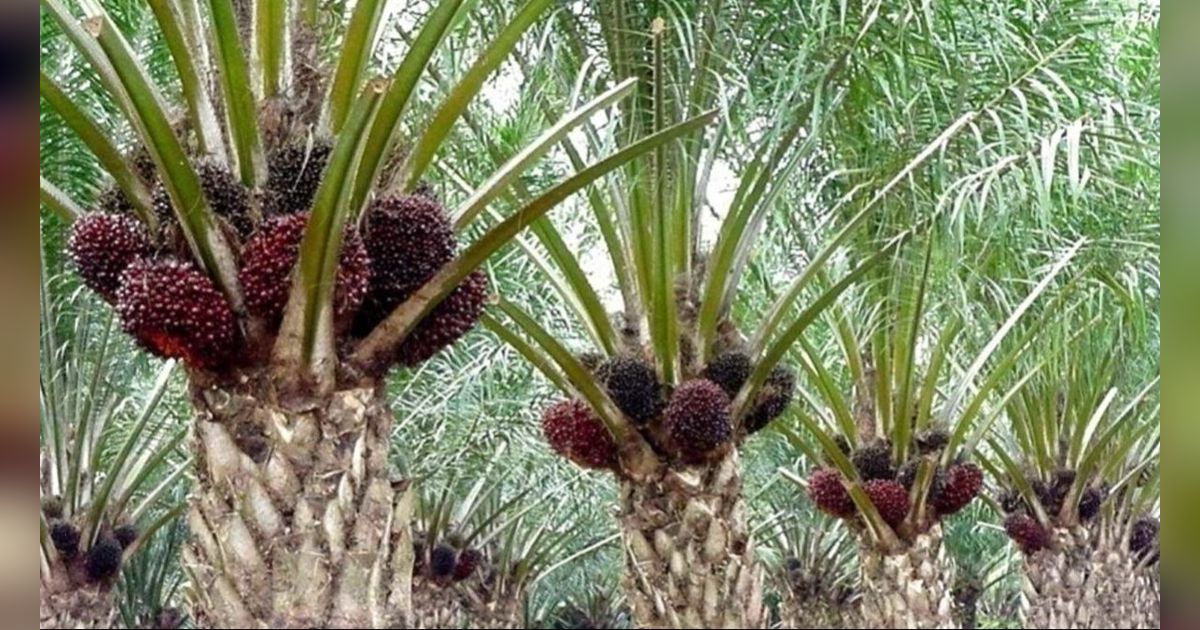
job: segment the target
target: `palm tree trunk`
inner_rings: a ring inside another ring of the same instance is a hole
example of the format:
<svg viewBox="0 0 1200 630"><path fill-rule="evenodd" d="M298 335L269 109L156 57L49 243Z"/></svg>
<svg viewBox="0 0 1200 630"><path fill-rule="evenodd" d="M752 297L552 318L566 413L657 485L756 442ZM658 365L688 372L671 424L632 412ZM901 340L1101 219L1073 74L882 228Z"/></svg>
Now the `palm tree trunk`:
<svg viewBox="0 0 1200 630"><path fill-rule="evenodd" d="M196 476L188 519L192 537L183 559L193 581L191 594L199 627L234 628L401 628L410 620L413 549L409 521L413 496L407 484L389 479L388 460L392 415L385 405L381 388L367 387L337 391L324 403L299 413L277 405L269 379L251 378L234 388L202 387L193 383L193 400L198 416L195 422Z"/></svg>
<svg viewBox="0 0 1200 630"><path fill-rule="evenodd" d="M666 472L662 477L644 483L622 480L620 522L626 551L623 584L629 599L636 628L762 628L765 622L762 601L762 575L754 561L754 550L747 526L743 500L740 463L736 450L711 467Z"/></svg>
<svg viewBox="0 0 1200 630"><path fill-rule="evenodd" d="M954 582L954 568L943 550L941 525L934 525L926 532L916 535L913 541L900 553L883 554L873 545L864 544L860 551L862 613L866 628L916 628L927 629L954 628L952 586Z"/></svg>
<svg viewBox="0 0 1200 630"><path fill-rule="evenodd" d="M1095 579L1088 579L1093 570L1088 531L1082 528L1070 529L1058 528L1053 531L1054 544L1050 548L1025 556L1023 564L1023 582L1021 604L1021 619L1026 628L1106 628L1103 611L1096 601Z"/></svg>
<svg viewBox="0 0 1200 630"><path fill-rule="evenodd" d="M412 627L426 630L462 628L465 614L461 598L454 585L442 586L423 577L418 577L414 579L413 590Z"/></svg>
<svg viewBox="0 0 1200 630"><path fill-rule="evenodd" d="M115 597L110 584L88 583L81 579L72 579L69 569L59 560L52 566L50 576L42 581L40 587L39 628L68 629L109 628L113 626L117 611Z"/></svg>
<svg viewBox="0 0 1200 630"><path fill-rule="evenodd" d="M802 628L821 629L854 628L862 627L862 623L853 604L848 603L841 605L820 597L808 597L789 589L783 589L779 608L781 628Z"/></svg>
<svg viewBox="0 0 1200 630"><path fill-rule="evenodd" d="M1089 577L1093 599L1100 607L1099 622L1106 623L1105 627L1138 629L1159 628L1159 594L1157 588L1157 565L1146 567L1139 566L1135 559L1121 547L1104 549L1096 553L1099 557Z"/></svg>
<svg viewBox="0 0 1200 630"><path fill-rule="evenodd" d="M475 593L468 593L466 606L468 619L467 627L476 629L499 630L509 630L525 628L525 593L518 590L505 589L500 592L488 590L485 598Z"/></svg>

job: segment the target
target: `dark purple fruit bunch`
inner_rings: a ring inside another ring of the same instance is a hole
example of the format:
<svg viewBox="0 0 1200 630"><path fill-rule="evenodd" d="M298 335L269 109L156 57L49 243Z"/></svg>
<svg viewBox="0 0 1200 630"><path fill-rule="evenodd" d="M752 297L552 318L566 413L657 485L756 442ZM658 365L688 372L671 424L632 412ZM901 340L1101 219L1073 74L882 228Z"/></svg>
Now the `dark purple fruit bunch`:
<svg viewBox="0 0 1200 630"><path fill-rule="evenodd" d="M359 331L367 333L424 284L454 256L456 244L452 226L443 208L438 202L422 195L386 196L375 201L369 210L364 237L372 268L369 297L360 315Z"/></svg>
<svg viewBox="0 0 1200 630"><path fill-rule="evenodd" d="M73 263L86 285L110 303L114 302L120 285L121 275L130 264L139 259L150 255L152 250L148 235L142 224L131 216L106 213L91 213L80 218L72 225L67 249Z"/></svg>
<svg viewBox="0 0 1200 630"><path fill-rule="evenodd" d="M732 436L732 424L729 410L730 400L720 386L705 379L695 379L682 384L675 390L665 411L665 426L671 442L682 459L688 462L702 462L709 453L728 443Z"/></svg>
<svg viewBox="0 0 1200 630"><path fill-rule="evenodd" d="M71 558L77 555L81 538L78 529L68 522L59 520L54 522L50 526L50 536L51 540L59 554L66 558Z"/></svg>
<svg viewBox="0 0 1200 630"><path fill-rule="evenodd" d="M477 269L470 274L448 297L436 306L428 316L421 320L400 345L396 358L398 363L410 367L420 365L467 334L478 323L488 299L488 276L481 270Z"/></svg>
<svg viewBox="0 0 1200 630"><path fill-rule="evenodd" d="M1004 522L1005 531L1008 535L1021 549L1027 555L1031 555L1050 546L1051 541L1049 531L1039 523L1037 519L1023 512L1018 512L1008 516Z"/></svg>
<svg viewBox="0 0 1200 630"><path fill-rule="evenodd" d="M719 385L731 399L735 397L749 377L752 369L752 363L750 357L742 352L727 352L718 356L709 363L701 373L702 377Z"/></svg>
<svg viewBox="0 0 1200 630"><path fill-rule="evenodd" d="M430 576L436 579L441 580L449 579L453 576L457 562L457 554L453 547L446 544L439 544L432 549L430 553L429 568Z"/></svg>
<svg viewBox="0 0 1200 630"><path fill-rule="evenodd" d="M923 455L927 455L934 454L941 451L949 442L949 433L943 429L937 428L931 428L922 431L917 434L915 438L915 442L918 452Z"/></svg>
<svg viewBox="0 0 1200 630"><path fill-rule="evenodd" d="M254 222L251 213L250 195L247 190L227 167L212 160L201 160L195 166L204 196L214 214L229 224L242 239L247 236L254 230ZM172 201L165 187L160 184L154 189L153 202L155 213L163 227L177 223L176 213L172 210Z"/></svg>
<svg viewBox="0 0 1200 630"><path fill-rule="evenodd" d="M630 356L619 356L604 362L597 368L597 374L614 403L622 412L636 423L643 424L660 413L662 409L662 388L654 368L641 359Z"/></svg>
<svg viewBox="0 0 1200 630"><path fill-rule="evenodd" d="M1156 563L1159 558L1159 548L1160 520L1152 517L1143 517L1134 523L1131 532L1129 546L1129 550L1139 562Z"/></svg>
<svg viewBox="0 0 1200 630"><path fill-rule="evenodd" d="M896 471L893 465L891 445L886 441L877 439L861 446L852 453L851 459L862 481L881 480L891 480L896 478Z"/></svg>
<svg viewBox="0 0 1200 630"><path fill-rule="evenodd" d="M586 403L576 400L564 400L550 406L543 412L542 427L545 438L556 453L584 468L609 469L616 465L617 459L617 447L609 431Z"/></svg>
<svg viewBox="0 0 1200 630"><path fill-rule="evenodd" d="M783 413L793 400L796 384L795 374L789 369L783 366L777 366L770 373L758 393L753 406L746 416L745 425L747 433L752 434L762 430Z"/></svg>
<svg viewBox="0 0 1200 630"><path fill-rule="evenodd" d="M961 463L950 466L946 471L944 481L932 495L932 503L938 514L942 516L947 516L956 513L966 507L980 492L983 482L983 472L980 467L972 463Z"/></svg>
<svg viewBox="0 0 1200 630"><path fill-rule="evenodd" d="M123 550L120 544L115 540L109 537L102 537L89 550L85 560L85 571L89 579L93 581L107 580L116 576L121 566Z"/></svg>
<svg viewBox="0 0 1200 630"><path fill-rule="evenodd" d="M1081 494L1078 505L1078 510L1079 518L1083 521L1089 521L1093 519L1098 515L1106 497L1106 492L1104 488L1093 486L1085 489Z"/></svg>
<svg viewBox="0 0 1200 630"><path fill-rule="evenodd" d="M910 503L908 491L899 483L893 480L881 479L874 479L864 483L863 488L883 520L890 526L894 528L904 521L910 509Z"/></svg>
<svg viewBox="0 0 1200 630"><path fill-rule="evenodd" d="M453 572L453 579L456 581L461 581L470 577L475 571L482 560L482 553L476 549L469 548L460 552Z"/></svg>
<svg viewBox="0 0 1200 630"><path fill-rule="evenodd" d="M172 260L143 260L133 262L125 271L117 297L116 309L125 331L147 350L162 357L182 359L194 367L208 368L219 364L231 354L235 346L236 323L234 314L227 300L208 277L189 263Z"/></svg>
<svg viewBox="0 0 1200 630"><path fill-rule="evenodd" d="M136 527L130 524L124 524L113 529L113 537L121 547L122 549L126 549L136 541L138 537L138 532Z"/></svg>
<svg viewBox="0 0 1200 630"><path fill-rule="evenodd" d="M98 212L103 213L115 214L133 216L135 211L134 205L120 187L114 184L105 188L96 199L95 206Z"/></svg>
<svg viewBox="0 0 1200 630"><path fill-rule="evenodd" d="M910 492L915 484L917 475L919 471L920 463L920 459L914 459L907 462L898 469L896 476L896 480Z"/></svg>
<svg viewBox="0 0 1200 630"><path fill-rule="evenodd" d="M836 470L832 468L819 468L810 475L807 492L810 499L819 509L832 516L840 518L852 518L856 513L856 507L844 484L842 475Z"/></svg>
<svg viewBox="0 0 1200 630"><path fill-rule="evenodd" d="M291 290L291 278L309 217L307 213L285 215L268 219L248 239L242 251L241 267L238 275L250 313L276 326L281 321ZM337 322L350 322L366 296L370 281L371 267L364 244L351 227L344 236L335 289L334 312Z"/></svg>
<svg viewBox="0 0 1200 630"><path fill-rule="evenodd" d="M267 179L265 184L266 196L266 207L268 215L293 214L309 211L320 183L323 172L333 147L327 142L318 141L311 145L307 143L295 142L276 149L269 157Z"/></svg>

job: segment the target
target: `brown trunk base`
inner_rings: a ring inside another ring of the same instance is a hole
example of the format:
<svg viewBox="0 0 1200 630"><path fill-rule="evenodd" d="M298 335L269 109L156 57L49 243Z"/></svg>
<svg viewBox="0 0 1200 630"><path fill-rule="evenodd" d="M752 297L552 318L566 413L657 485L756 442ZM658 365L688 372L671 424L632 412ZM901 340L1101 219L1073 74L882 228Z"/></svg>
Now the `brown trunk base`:
<svg viewBox="0 0 1200 630"><path fill-rule="evenodd" d="M69 579L64 568L60 566L52 570L52 576L41 583L39 612L40 628L69 629L113 628L117 612L114 594L109 584L88 584Z"/></svg>
<svg viewBox="0 0 1200 630"><path fill-rule="evenodd" d="M1159 628L1159 601L1157 567L1140 567L1124 549L1124 544L1092 544L1092 532L1082 528L1071 529L1059 529L1054 532L1055 547L1025 558L1022 595L1022 622L1029 628L1073 628L1088 629L1111 628Z"/></svg>
<svg viewBox="0 0 1200 630"><path fill-rule="evenodd" d="M954 582L954 569L943 551L941 525L935 525L926 532L918 535L903 552L885 555L871 545L863 544L860 549L861 593L861 609L865 628L910 628L931 629L954 628L952 586Z"/></svg>
<svg viewBox="0 0 1200 630"><path fill-rule="evenodd" d="M426 630L464 628L465 613L460 596L453 585L442 587L422 577L415 577L413 585L413 594L412 627Z"/></svg>
<svg viewBox="0 0 1200 630"><path fill-rule="evenodd" d="M406 483L393 483L387 472L392 417L379 390L364 388L335 392L324 405L298 413L277 406L269 381L250 380L235 389L196 388L192 398L198 414L194 433L197 477L187 515L192 538L183 556L192 583L189 592L198 626L220 628L382 628L406 626L411 612L412 544L409 522L412 495Z"/></svg>
<svg viewBox="0 0 1200 630"><path fill-rule="evenodd" d="M740 462L734 451L711 467L666 472L662 478L646 483L622 482L620 523L625 545L625 566L622 582L629 599L636 628L763 628L762 573L756 567L743 504Z"/></svg>

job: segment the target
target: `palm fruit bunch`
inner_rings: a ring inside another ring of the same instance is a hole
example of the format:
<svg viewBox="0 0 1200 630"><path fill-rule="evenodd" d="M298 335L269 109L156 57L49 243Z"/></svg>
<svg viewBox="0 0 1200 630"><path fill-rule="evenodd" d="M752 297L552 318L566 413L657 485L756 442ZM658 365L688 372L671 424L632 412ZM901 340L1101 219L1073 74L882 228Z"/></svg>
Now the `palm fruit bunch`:
<svg viewBox="0 0 1200 630"><path fill-rule="evenodd" d="M452 580L458 560L458 553L453 547L444 543L435 546L430 550L427 570L430 578L439 583L445 583Z"/></svg>
<svg viewBox="0 0 1200 630"><path fill-rule="evenodd" d="M542 420L542 427L545 438L556 453L584 468L607 469L615 465L617 458L617 447L609 431L586 403L576 400L565 400L556 403L545 409Z"/></svg>
<svg viewBox="0 0 1200 630"><path fill-rule="evenodd" d="M914 455L901 465L895 465L893 444L887 440L878 438L864 441L854 448L840 435L836 446L851 464L855 478L885 522L894 529L907 519L913 506L917 505L917 476L923 462L930 462L933 467L927 490L927 513L913 516L916 525L926 526L962 510L978 496L983 486L983 470L974 463L959 460L943 466L937 457L947 441L934 430L915 436L909 452ZM853 481L833 466L824 466L813 470L808 481L808 496L819 509L835 517L853 519L858 511L846 489ZM921 447L922 440L927 444L937 444L936 448Z"/></svg>
<svg viewBox="0 0 1200 630"><path fill-rule="evenodd" d="M773 370L747 411L740 432L732 415L732 402L751 374L753 366L748 354L740 352L721 352L705 367L695 369L694 376L673 387L663 383L655 367L638 352L626 351L611 357L587 351L578 357L579 362L595 379L615 406L638 433L650 443L656 452L684 465L699 465L719 459L740 438L760 430L782 413L794 395L795 378L790 370L780 367ZM551 446L565 457L567 452L560 443L551 440ZM628 334L632 338L638 337L634 329ZM547 438L557 435L547 430ZM595 426L604 426L597 420Z"/></svg>
<svg viewBox="0 0 1200 630"><path fill-rule="evenodd" d="M249 238L243 247L241 264L238 276L250 313L275 325L281 321L290 293L290 279L298 257L302 240L309 218L308 213L296 213L267 219ZM334 301L335 320L349 324L366 296L371 275L371 266L364 244L351 226L344 235L340 262L338 267Z"/></svg>
<svg viewBox="0 0 1200 630"><path fill-rule="evenodd" d="M266 180L260 190L250 190L224 165L206 157L194 163L200 185L237 262L237 283L245 304L245 315L265 323L266 327L242 327L225 290L195 264L165 186L156 180L151 164L141 176L150 187L158 229L151 233L135 214L133 205L115 185L100 195L98 209L74 222L66 249L84 284L115 306L124 328L143 348L162 357L183 359L192 369L216 371L255 348L243 335L261 330L272 333L278 329L292 292L293 278L313 202L333 146L327 140L284 143L270 152ZM443 206L429 194L386 195L370 203L360 220L346 227L334 290L335 333L364 337L454 258L458 242ZM381 372L394 363L411 366L425 362L476 326L488 297L488 276L478 269L467 277L416 326L379 366Z"/></svg>
<svg viewBox="0 0 1200 630"><path fill-rule="evenodd" d="M163 357L182 359L190 365L203 368L213 367L228 358L235 348L237 325L234 314L226 298L209 277L190 263L171 259L140 259L125 268L117 295L116 308L125 331L146 350Z"/></svg>
<svg viewBox="0 0 1200 630"><path fill-rule="evenodd" d="M124 550L127 545L122 543L116 532L103 532L81 556L81 546L83 542L79 529L67 520L55 519L49 523L49 535L55 549L62 558L81 567L83 573L89 581L98 582L108 581L115 577L121 568ZM136 529L133 536L136 538Z"/></svg>
<svg viewBox="0 0 1200 630"><path fill-rule="evenodd" d="M838 518L852 518L856 512L856 507L844 483L844 479L840 472L833 468L823 467L815 470L809 477L807 491L809 498L821 511Z"/></svg>
<svg viewBox="0 0 1200 630"><path fill-rule="evenodd" d="M89 550L85 558L84 565L86 574L90 580L99 582L108 580L116 576L120 570L123 553L123 549L119 542L110 536L102 536Z"/></svg>
<svg viewBox="0 0 1200 630"><path fill-rule="evenodd" d="M210 159L200 159L194 165L203 192L217 218L240 239L244 239L255 227L254 213L252 209L251 194L227 167ZM160 184L155 187L153 194L153 202L155 214L160 223L160 238L166 240L174 237L173 229L178 223L172 205L172 201L164 185ZM175 243L163 243L170 248Z"/></svg>
<svg viewBox="0 0 1200 630"><path fill-rule="evenodd" d="M318 140L311 142L293 142L275 149L269 157L264 199L265 212L269 216L307 212L311 205L321 181L322 174L332 151L332 145L328 141Z"/></svg>
<svg viewBox="0 0 1200 630"><path fill-rule="evenodd" d="M644 424L662 412L662 386L654 369L644 361L634 356L618 356L598 364L596 371L597 379L605 388L613 402L625 415L639 425Z"/></svg>
<svg viewBox="0 0 1200 630"><path fill-rule="evenodd" d="M664 425L671 447L684 462L699 464L715 454L720 454L720 449L731 442L733 432L729 397L719 385L706 379L701 378L685 382L674 391L664 413Z"/></svg>
<svg viewBox="0 0 1200 630"><path fill-rule="evenodd" d="M357 334L365 334L385 319L398 306L409 298L453 258L458 244L444 206L430 195L418 194L382 197L371 204L367 218L364 239L371 264L370 287L355 324ZM424 362L466 334L479 320L488 296L488 278L482 271L476 270L465 278L408 336L394 353L393 360L403 365L413 366Z"/></svg>
<svg viewBox="0 0 1200 630"><path fill-rule="evenodd" d="M132 216L106 212L96 212L84 216L74 223L67 245L68 254L85 285L111 303L115 302L122 274L130 264L151 254L153 248L144 225Z"/></svg>
<svg viewBox="0 0 1200 630"><path fill-rule="evenodd" d="M787 367L780 365L772 370L756 396L753 404L747 414L744 424L747 433L752 434L760 431L781 415L793 400L796 384L795 374ZM753 369L752 359L742 351L727 351L716 356L701 372L702 377L717 384L731 400L735 398L749 377Z"/></svg>
<svg viewBox="0 0 1200 630"><path fill-rule="evenodd" d="M453 577L454 581L459 582L467 579L475 573L483 559L483 555L480 550L472 548L466 548L459 552L453 572Z"/></svg>
<svg viewBox="0 0 1200 630"><path fill-rule="evenodd" d="M1031 516L1023 511L1019 511L1007 516L1004 522L1004 527L1007 534L1020 548L1027 555L1031 555L1052 545L1050 533L1035 517Z"/></svg>
<svg viewBox="0 0 1200 630"><path fill-rule="evenodd" d="M1159 547L1160 525L1159 519L1147 516L1136 520L1131 529L1129 541L1129 550L1138 562L1148 564L1158 563L1159 557Z"/></svg>
<svg viewBox="0 0 1200 630"><path fill-rule="evenodd" d="M1041 507L1052 522L1068 525L1078 522L1086 523L1096 518L1104 504L1109 498L1106 484L1093 481L1081 484L1081 489L1075 505L1069 508L1066 503L1072 488L1077 482L1077 471L1065 468L1059 468L1051 473L1044 479L1033 473L1027 473L1024 481L1031 489ZM999 503L1006 514L1023 513L1033 514L1034 510L1027 499L1014 489L1010 489L1000 494Z"/></svg>

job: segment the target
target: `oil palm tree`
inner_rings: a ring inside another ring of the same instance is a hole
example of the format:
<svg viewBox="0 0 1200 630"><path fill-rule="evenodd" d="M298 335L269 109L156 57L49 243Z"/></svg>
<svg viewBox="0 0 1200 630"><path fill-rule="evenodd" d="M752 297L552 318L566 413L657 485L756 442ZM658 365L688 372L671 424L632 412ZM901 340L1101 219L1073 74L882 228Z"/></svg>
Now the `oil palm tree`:
<svg viewBox="0 0 1200 630"><path fill-rule="evenodd" d="M836 527L833 519L819 513L810 512L806 514L789 514L772 525L765 543L779 558L773 573L779 597L779 612L780 628L845 628L858 626L858 605L857 572L854 540L846 530Z"/></svg>
<svg viewBox="0 0 1200 630"><path fill-rule="evenodd" d="M632 83L617 84L550 125L543 135L494 172L453 215L420 186L454 124L515 45L552 3L548 0L524 1L425 119L414 120L416 87L439 43L469 9L459 0L433 3L399 64L376 77L371 62L387 3L377 0L328 7L312 0L186 3L154 0L147 4L173 64L169 80L151 75L103 2L44 0L41 6L101 86L117 116L100 119L52 75L42 72L41 95L112 175L113 186L88 212L53 182L56 173L42 173L42 202L72 226L69 249L85 284L114 305L125 331L151 353L184 361L194 410L195 486L187 518L192 539L183 556L194 586L196 622L217 627L382 627L404 622L409 611L411 550L405 541L411 496L404 481L392 478L387 457L392 419L381 386L391 366L419 364L472 328L487 299L487 278L474 268L531 222L616 167L707 122L697 118L633 142L549 188L486 229L457 256L455 223L460 229L562 136L630 92Z"/></svg>
<svg viewBox="0 0 1200 630"><path fill-rule="evenodd" d="M825 463L813 468L806 482L797 480L817 508L844 520L858 538L863 620L871 628L955 628L952 590L955 584L954 564L944 550L943 521L965 508L976 498L983 484L983 469L971 460L974 449L996 416L988 405L993 396L1011 397L1024 381L1019 376L1010 390L1000 390L1000 379L1014 371L1018 358L1034 349L1039 326L1054 310L1042 311L1039 322L1021 322L1034 303L1048 290L1078 251L1078 243L1059 254L1034 288L1009 310L959 373L950 359L973 351L961 343L964 329L962 316L942 311L935 320L938 304L930 304L932 251L928 244L922 256L898 261L882 281L865 286L855 298L833 310L831 329L837 364L817 345L802 340L796 349L815 389L807 398L815 412L798 414L798 425L817 439L815 449L799 431L781 428L810 461Z"/></svg>
<svg viewBox="0 0 1200 630"><path fill-rule="evenodd" d="M1129 357L1137 351L1118 330L1119 325L1093 325L1089 333L1071 342L1071 323L1064 323L1053 343L1064 346L1047 367L1007 405L1008 427L1000 427L988 441L988 467L1002 484L998 502L1005 515L1004 528L1022 553L1022 620L1032 627L1094 628L1107 627L1158 628L1158 462L1159 443L1157 377L1140 383L1143 361Z"/></svg>
<svg viewBox="0 0 1200 630"><path fill-rule="evenodd" d="M117 588L122 568L153 538L156 531L177 518L185 506L172 494L188 466L178 449L185 432L177 425L171 405L164 400L177 372L174 363L165 364L149 377L120 339L115 321L88 294L51 288L66 283L43 276L41 334L43 355L40 384L42 439L40 465L40 623L43 628L109 628L118 615ZM144 396L130 393L144 388Z"/></svg>
<svg viewBox="0 0 1200 630"><path fill-rule="evenodd" d="M472 478L451 477L441 489L430 483L423 483L414 518L414 621L420 628L527 628L527 601L530 586L561 565L578 560L613 542L612 535L599 541L583 540L563 502L571 481L553 486L546 474L503 464L508 448L502 445L492 453L489 464L471 472Z"/></svg>
<svg viewBox="0 0 1200 630"><path fill-rule="evenodd" d="M792 398L795 375L779 363L808 327L843 291L875 266L889 260L912 235L929 224L928 215L910 225L862 237L861 228L903 188L902 184L984 110L968 111L901 156L881 181L855 187L826 217L849 216L827 228L828 240L799 255L807 264L766 309L744 314L754 327L737 320L735 306L770 218L795 181L821 181L820 144L842 101L838 88L861 47L867 47L880 5L872 3L839 22L827 22L817 41L828 43L827 53L793 60L788 76L767 95L749 89L719 98L714 85L754 84L759 75L741 76L727 26L737 20L718 2L695 8L666 3L658 16L637 2L616 2L576 18L562 17L575 37L561 54L562 63L598 66L590 61L599 50L615 77L640 77L641 92L621 109L617 134L638 134L722 102L726 116L713 132L695 134L624 169L617 184L587 197L594 232L612 269L619 311L611 317L603 299L610 287L594 282L561 231L542 219L525 249L544 268L567 314L566 331L536 321L514 297L500 300L499 316L485 315L483 323L538 367L568 398L544 410L543 427L553 449L580 466L614 472L620 486L619 519L626 549L624 582L636 624L643 627L757 627L764 622L761 571L755 566L754 545L742 495L740 445L782 413ZM709 221L708 180L717 166L735 172L733 201ZM844 267L836 279L829 278L852 236L875 252ZM601 143L604 137L595 132L563 142L567 156L580 151L576 143ZM706 226L717 234L706 244Z"/></svg>

